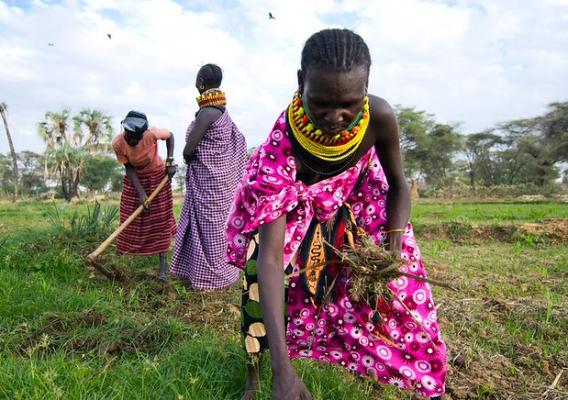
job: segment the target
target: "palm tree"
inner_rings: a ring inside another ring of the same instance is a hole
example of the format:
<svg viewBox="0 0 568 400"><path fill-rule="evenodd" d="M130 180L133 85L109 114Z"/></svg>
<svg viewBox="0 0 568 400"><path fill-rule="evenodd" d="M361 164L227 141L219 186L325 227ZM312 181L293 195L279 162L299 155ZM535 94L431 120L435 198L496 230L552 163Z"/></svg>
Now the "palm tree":
<svg viewBox="0 0 568 400"><path fill-rule="evenodd" d="M12 161L12 166L14 178L14 202L18 198L19 194L19 175L18 171L17 158L12 139L10 133L6 115L7 106L5 102L0 102L0 113L2 117L6 133L11 155Z"/></svg>
<svg viewBox="0 0 568 400"><path fill-rule="evenodd" d="M46 143L46 156L44 159L44 178L46 182L49 177L48 164L50 160L49 155L57 148L63 145L67 139L66 133L68 124L69 110L64 108L61 113L51 112L47 112L45 115L45 121L38 124L38 134Z"/></svg>
<svg viewBox="0 0 568 400"><path fill-rule="evenodd" d="M74 128L71 132L69 120L70 114L69 109L63 109L60 113L48 111L45 115L45 120L38 125L38 132L47 144L45 170L48 171L48 162L51 167L52 173L59 177L64 197L68 201L79 195L78 189L85 165L86 158L93 154L109 151L112 132L110 118L99 111L86 109L82 110L77 116L73 117Z"/></svg>
<svg viewBox="0 0 568 400"><path fill-rule="evenodd" d="M57 175L60 181L63 195L66 200L70 201L73 196L71 192L71 183L73 180L73 170L75 166L71 164L71 158L68 153L71 149L68 136L69 117L70 111L64 108L61 112L46 112L44 121L38 124L38 132L40 136L46 143L46 148L44 166L44 172L46 179L51 175Z"/></svg>
<svg viewBox="0 0 568 400"><path fill-rule="evenodd" d="M110 150L110 146L112 135L111 117L102 113L101 111L88 109L82 109L77 116L73 117L74 127L74 134L73 138L75 146L81 146L93 153L108 153Z"/></svg>

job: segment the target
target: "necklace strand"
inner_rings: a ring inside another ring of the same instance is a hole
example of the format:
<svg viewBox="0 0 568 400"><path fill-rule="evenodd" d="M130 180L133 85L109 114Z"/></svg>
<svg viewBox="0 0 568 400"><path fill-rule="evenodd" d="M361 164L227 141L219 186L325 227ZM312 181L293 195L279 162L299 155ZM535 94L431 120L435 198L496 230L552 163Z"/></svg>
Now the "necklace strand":
<svg viewBox="0 0 568 400"><path fill-rule="evenodd" d="M309 153L319 159L329 162L336 162L341 161L353 155L356 151L364 138L369 122L369 110L368 97L366 96L363 108L354 124L351 124L350 128L334 135L325 134L319 129L315 125L311 120L304 109L302 100L297 92L288 109L288 119L292 134L300 146Z"/></svg>
<svg viewBox="0 0 568 400"><path fill-rule="evenodd" d="M209 106L217 106L226 107L226 97L224 92L219 89L210 89L205 91L198 97L196 99L199 106L201 108Z"/></svg>

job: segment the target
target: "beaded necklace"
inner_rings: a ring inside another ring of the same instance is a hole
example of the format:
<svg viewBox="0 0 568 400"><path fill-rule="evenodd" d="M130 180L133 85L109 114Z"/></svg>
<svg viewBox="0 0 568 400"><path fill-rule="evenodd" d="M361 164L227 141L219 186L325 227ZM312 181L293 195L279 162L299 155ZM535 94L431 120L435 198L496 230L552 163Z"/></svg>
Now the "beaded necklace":
<svg viewBox="0 0 568 400"><path fill-rule="evenodd" d="M211 106L226 107L226 97L224 92L219 89L215 88L216 89L210 89L203 92L200 96L196 98L198 104L200 108Z"/></svg>
<svg viewBox="0 0 568 400"><path fill-rule="evenodd" d="M295 140L304 150L317 158L327 162L338 162L344 160L355 153L364 138L369 122L369 105L368 98L366 95L363 108L355 120L348 128L341 132L333 135L322 132L315 124L311 118L307 109L298 93L296 93L293 100L288 107L288 122Z"/></svg>

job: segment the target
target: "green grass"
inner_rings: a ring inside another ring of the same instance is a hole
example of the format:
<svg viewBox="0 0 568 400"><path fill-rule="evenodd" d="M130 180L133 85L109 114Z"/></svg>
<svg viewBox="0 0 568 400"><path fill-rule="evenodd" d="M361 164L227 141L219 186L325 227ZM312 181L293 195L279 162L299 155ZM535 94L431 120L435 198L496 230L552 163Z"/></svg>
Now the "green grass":
<svg viewBox="0 0 568 400"><path fill-rule="evenodd" d="M63 217L69 218L74 214L82 215L86 213L88 208L93 208L94 204L91 200L81 200L76 203L67 203L61 200L48 201L32 200L19 201L15 203L4 200L0 200L0 235L4 233L11 233L33 227L31 228L49 227L49 223L50 215L56 211ZM174 212L176 216L180 214L183 203L177 200L174 205ZM106 201L104 205L119 206L118 200ZM114 227L119 226L115 222Z"/></svg>
<svg viewBox="0 0 568 400"><path fill-rule="evenodd" d="M523 222L536 223L552 219L568 219L568 204L564 203L547 202L533 203L521 203L509 202L505 203L489 202L471 202L467 201L445 202L424 200L413 203L412 216L412 220L415 224L426 223L436 223L454 221L474 223Z"/></svg>
<svg viewBox="0 0 568 400"><path fill-rule="evenodd" d="M114 361L101 358L79 358L73 359L60 355L44 358L9 358L4 360L0 376L0 396L12 399L54 399L58 398L89 399L239 399L244 382L242 367L244 361L242 354L233 351L239 347L236 341L221 342L213 337L189 341L169 352L149 358L144 353ZM352 382L336 383L345 379L337 369L305 363L295 363L300 374L311 389L315 399L340 399L349 398L360 400L370 398L358 386L366 386ZM270 399L265 395L262 399Z"/></svg>
<svg viewBox="0 0 568 400"><path fill-rule="evenodd" d="M459 294L434 288L434 295L438 302L442 326L450 346L451 357L460 356L469 367L465 369L454 365L450 372L449 383L450 387L455 376L464 373L463 380L470 380L470 386L477 386L476 396L486 398L491 395L501 398L537 398L538 387L545 390L568 360L568 288L565 284L568 273L568 252L565 245L525 246L518 242L513 244L493 242L474 245L464 244L458 245L446 240L422 241L421 251L425 254L425 261L433 264L429 269L431 274L444 276L459 287ZM568 393L565 379L562 391L556 398L562 398Z"/></svg>
<svg viewBox="0 0 568 400"><path fill-rule="evenodd" d="M227 303L239 303L239 289L204 297L174 282L175 300L165 298L153 276L157 262L155 258L117 257L110 248L103 259L130 276L139 276L127 285L110 282L85 264L83 257L95 248L104 234L100 232L86 239L69 234L69 227L52 228L47 221L50 207L58 207L65 218L86 213L88 203L71 205L33 202L0 203L0 399L239 399L244 382L245 366L238 333L238 317L223 311ZM427 239L418 237L418 242L431 275L452 282L459 287L458 293L434 287L443 331L449 350L448 387L453 399L516 398L539 398L568 360L568 285L568 251L565 245L546 242L531 243L518 237L510 241L482 240L475 243L445 239ZM419 202L413 206L414 223L443 224L457 236L466 236L469 224L525 223L567 218L566 204L435 203ZM339 368L300 359L294 365L316 399L413 399L412 395L356 377ZM260 400L270 399L270 370L266 362L263 369L264 385ZM550 395L560 398L568 393L567 382L564 376Z"/></svg>
<svg viewBox="0 0 568 400"><path fill-rule="evenodd" d="M528 203L483 201L485 202L455 201L420 200L413 202L411 219L415 224L426 223L435 223L457 221L476 223L521 222L536 223L553 219L568 219L568 204L555 202L534 202ZM31 200L14 203L6 201L0 201L0 216L1 226L8 226L19 228L34 225L47 226L47 216L50 208L57 207L65 214L76 212L85 212L90 202L86 200L81 201L77 204L68 204L60 200L54 201L41 201ZM182 205L181 200L176 198L174 209L175 214L179 215ZM110 201L111 204L118 205L118 201Z"/></svg>

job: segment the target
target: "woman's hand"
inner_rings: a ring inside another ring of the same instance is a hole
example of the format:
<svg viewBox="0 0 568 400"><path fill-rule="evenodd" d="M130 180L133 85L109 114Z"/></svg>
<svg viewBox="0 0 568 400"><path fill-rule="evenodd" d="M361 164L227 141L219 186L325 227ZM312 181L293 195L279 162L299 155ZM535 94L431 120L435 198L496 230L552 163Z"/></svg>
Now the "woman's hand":
<svg viewBox="0 0 568 400"><path fill-rule="evenodd" d="M149 207L149 206L146 201L147 201L147 197L145 193L143 191L139 191L138 195L139 197L139 205L142 205L146 211Z"/></svg>
<svg viewBox="0 0 568 400"><path fill-rule="evenodd" d="M177 171L177 165L173 164L174 165L166 166L166 173L169 177L171 180L176 173Z"/></svg>
<svg viewBox="0 0 568 400"><path fill-rule="evenodd" d="M312 398L311 394L290 364L290 368L284 373L273 373L272 396L272 400L311 400Z"/></svg>
<svg viewBox="0 0 568 400"><path fill-rule="evenodd" d="M402 232L389 232L388 235L387 246L387 250L391 252L394 255L399 258L401 257L402 249Z"/></svg>

